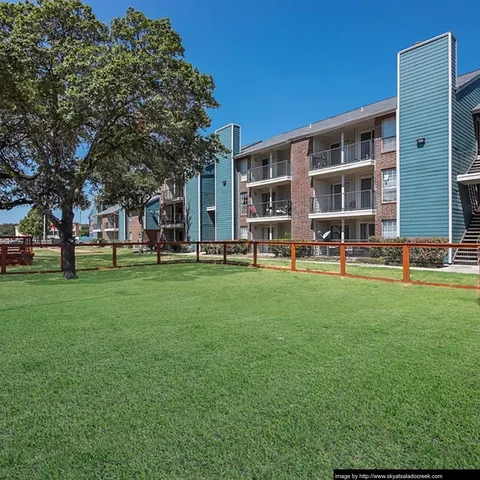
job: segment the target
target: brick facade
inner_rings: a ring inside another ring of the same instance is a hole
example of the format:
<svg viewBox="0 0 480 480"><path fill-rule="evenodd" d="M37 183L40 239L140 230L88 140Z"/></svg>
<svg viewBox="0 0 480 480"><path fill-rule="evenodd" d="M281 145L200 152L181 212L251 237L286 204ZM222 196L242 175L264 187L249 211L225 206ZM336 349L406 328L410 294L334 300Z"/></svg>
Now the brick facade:
<svg viewBox="0 0 480 480"><path fill-rule="evenodd" d="M395 118L395 114L391 114L375 119L375 149L376 155L374 176L374 180L376 195L376 207L375 234L380 237L382 233L382 220L397 219L397 206L396 201L392 202L382 202L382 170L396 167L396 151L382 153L382 145L381 124L383 119L390 118Z"/></svg>
<svg viewBox="0 0 480 480"><path fill-rule="evenodd" d="M299 240L309 240L313 238L313 232L311 226L311 222L309 218L310 200L312 193L311 180L308 174L309 170L309 155L311 154L313 146L313 138L295 141L291 143L291 169L292 173L291 190L292 210L291 233L292 239Z"/></svg>
<svg viewBox="0 0 480 480"><path fill-rule="evenodd" d="M246 185L248 181L241 181L241 170L240 166L242 159L238 159L240 160L236 160L236 165L238 188L238 196L237 200L238 210L238 230L236 238L239 239L242 237L240 231L241 227L248 227L247 220L247 215L241 215L241 194L246 192L249 196L249 190ZM248 164L248 168L250 168L250 157L247 157ZM249 232L249 239L251 238Z"/></svg>

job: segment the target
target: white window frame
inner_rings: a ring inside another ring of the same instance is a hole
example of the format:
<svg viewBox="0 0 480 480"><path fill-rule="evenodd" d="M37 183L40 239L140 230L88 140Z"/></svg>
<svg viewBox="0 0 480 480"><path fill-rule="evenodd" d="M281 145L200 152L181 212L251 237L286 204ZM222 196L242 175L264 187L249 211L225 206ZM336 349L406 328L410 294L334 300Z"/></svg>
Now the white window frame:
<svg viewBox="0 0 480 480"><path fill-rule="evenodd" d="M382 170L382 203L393 202L397 202L397 174L396 167L391 168ZM390 176L395 177L391 185L386 187L386 181L390 180L390 178L385 179L385 176ZM394 192L393 198L386 198L385 194L386 192L390 193Z"/></svg>
<svg viewBox="0 0 480 480"><path fill-rule="evenodd" d="M244 192L240 193L240 213L242 216L246 216L248 211L248 205L249 203L248 194L247 192ZM244 200L245 198L245 202L244 204Z"/></svg>
<svg viewBox="0 0 480 480"><path fill-rule="evenodd" d="M243 181L247 181L248 165L248 159L243 159L241 160L240 161L240 172L241 176L240 180Z"/></svg>
<svg viewBox="0 0 480 480"><path fill-rule="evenodd" d="M382 237L385 238L396 238L397 236L397 220L395 219L385 219L387 220L382 220ZM385 227L388 225L388 228Z"/></svg>
<svg viewBox="0 0 480 480"><path fill-rule="evenodd" d="M240 228L240 239L243 240L248 240L248 227L242 226Z"/></svg>
<svg viewBox="0 0 480 480"><path fill-rule="evenodd" d="M388 117L390 118L383 119L381 123L381 136L382 140L381 143L382 153L384 153L396 151L396 139L397 135L396 128L396 117ZM393 125L395 131L395 135L391 135L387 136L384 135L384 127L387 123Z"/></svg>

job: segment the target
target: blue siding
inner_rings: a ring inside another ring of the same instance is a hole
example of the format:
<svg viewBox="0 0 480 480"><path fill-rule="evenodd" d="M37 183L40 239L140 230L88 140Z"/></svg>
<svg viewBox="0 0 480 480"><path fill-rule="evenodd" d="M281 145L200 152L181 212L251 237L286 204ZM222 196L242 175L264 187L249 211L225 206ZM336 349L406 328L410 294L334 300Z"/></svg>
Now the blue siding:
<svg viewBox="0 0 480 480"><path fill-rule="evenodd" d="M216 240L226 240L233 239L232 231L234 219L232 213L233 191L232 187L233 177L233 168L232 151L228 155L219 156L215 168L216 209ZM233 125L229 125L217 131L221 142L228 148L232 150Z"/></svg>
<svg viewBox="0 0 480 480"><path fill-rule="evenodd" d="M187 182L185 190L186 223L186 236L187 240L195 241L199 241L199 228L198 215L200 206L198 204L198 176L195 176Z"/></svg>
<svg viewBox="0 0 480 480"><path fill-rule="evenodd" d="M475 149L476 145L475 126L472 111L473 108L480 103L480 79L458 92L453 101L453 163L452 167L453 185L453 200L452 204L453 216L453 241L460 241L466 228L471 219L472 212L468 192L468 186L458 184L456 179L458 174L464 174L468 169L471 162L471 157L467 154Z"/></svg>
<svg viewBox="0 0 480 480"><path fill-rule="evenodd" d="M119 240L124 241L126 240L126 212L124 209L120 209L118 213L119 230L118 237Z"/></svg>
<svg viewBox="0 0 480 480"><path fill-rule="evenodd" d="M158 213L160 206L160 201L158 198L146 204L145 211L145 218L144 220L145 230L159 230L158 217Z"/></svg>
<svg viewBox="0 0 480 480"><path fill-rule="evenodd" d="M449 169L449 122L448 118L449 108L449 71L448 67L449 49L448 36L443 36L434 41L405 52L400 53L399 112L400 187L400 235L410 237L432 236L449 237L449 193L448 189ZM427 140L424 148L418 148L416 140L423 137Z"/></svg>
<svg viewBox="0 0 480 480"><path fill-rule="evenodd" d="M234 203L234 238L237 239L239 235L239 174L238 170L239 166L238 162L235 162L232 157L232 164L234 171L234 195L233 199ZM240 135L241 131L239 125L234 125L233 132L233 155L237 155L240 151L240 141L241 143Z"/></svg>
<svg viewBox="0 0 480 480"><path fill-rule="evenodd" d="M207 207L209 203L206 199L210 198L214 198L215 192L215 165L213 164L205 167L205 173L201 177L200 182L202 195L201 196L202 203L201 208L201 232L202 240L207 241L211 241L215 240L215 211L207 211Z"/></svg>

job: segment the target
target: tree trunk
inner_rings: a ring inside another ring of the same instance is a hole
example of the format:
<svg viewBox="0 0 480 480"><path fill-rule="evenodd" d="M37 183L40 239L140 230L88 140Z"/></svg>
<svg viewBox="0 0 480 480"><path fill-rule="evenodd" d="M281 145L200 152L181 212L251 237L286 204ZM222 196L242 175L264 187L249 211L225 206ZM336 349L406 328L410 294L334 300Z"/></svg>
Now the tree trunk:
<svg viewBox="0 0 480 480"><path fill-rule="evenodd" d="M73 217L74 219L73 207L62 209L62 218L58 227L62 250L63 272L63 277L68 280L77 279L75 263L75 240L73 236Z"/></svg>

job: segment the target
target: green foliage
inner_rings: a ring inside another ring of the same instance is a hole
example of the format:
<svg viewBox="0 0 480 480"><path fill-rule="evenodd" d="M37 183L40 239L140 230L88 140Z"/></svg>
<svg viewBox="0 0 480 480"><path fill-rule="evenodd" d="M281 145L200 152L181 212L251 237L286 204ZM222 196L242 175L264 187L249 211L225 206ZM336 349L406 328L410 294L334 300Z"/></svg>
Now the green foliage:
<svg viewBox="0 0 480 480"><path fill-rule="evenodd" d="M15 224L11 223L3 223L5 224L0 224L0 236L14 236L15 234Z"/></svg>
<svg viewBox="0 0 480 480"><path fill-rule="evenodd" d="M89 225L87 224L82 224L80 227L79 236L82 237L88 237L89 235Z"/></svg>
<svg viewBox="0 0 480 480"><path fill-rule="evenodd" d="M436 248L419 248L410 248L410 262L411 266L422 267L440 267L444 264L444 260L448 253L448 249ZM403 249L399 246L398 248L388 247L390 248L374 247L370 248L370 256L374 258L383 257L386 265L402 265L403 261ZM386 239L374 236L369 239L370 242L390 244L406 243L410 244L421 243L448 243L447 239L440 237L425 237L411 238L401 237Z"/></svg>
<svg viewBox="0 0 480 480"><path fill-rule="evenodd" d="M42 213L39 209L34 207L28 213L19 223L19 228L20 232L24 235L29 235L35 238L42 238L44 229L44 217Z"/></svg>
<svg viewBox="0 0 480 480"><path fill-rule="evenodd" d="M248 242L243 240L238 243L234 244L227 244L227 255L246 255L248 252ZM223 244L208 244L203 247L206 254L209 255L223 255Z"/></svg>
<svg viewBox="0 0 480 480"><path fill-rule="evenodd" d="M291 257L291 248L290 244L284 245L280 245L269 245L269 251L275 255L275 257ZM296 257L307 257L313 255L313 248L310 246L296 246ZM286 242L286 243L290 242L290 235L286 234L283 238L274 241ZM304 240L304 242L311 242L311 240ZM302 241L297 240L298 243Z"/></svg>

